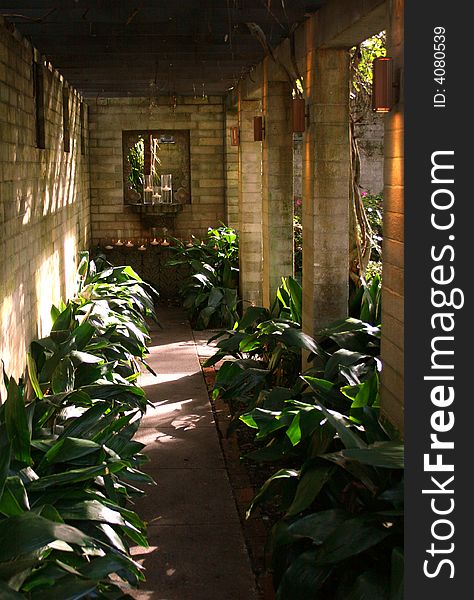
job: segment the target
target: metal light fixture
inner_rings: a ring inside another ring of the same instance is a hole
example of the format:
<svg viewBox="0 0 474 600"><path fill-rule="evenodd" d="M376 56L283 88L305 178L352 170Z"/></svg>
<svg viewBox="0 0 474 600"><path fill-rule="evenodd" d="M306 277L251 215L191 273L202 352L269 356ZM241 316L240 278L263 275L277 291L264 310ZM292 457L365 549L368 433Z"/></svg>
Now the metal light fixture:
<svg viewBox="0 0 474 600"><path fill-rule="evenodd" d="M307 116L306 111L306 104L304 98L297 97L292 99L292 127L293 133L303 133L306 128L306 120Z"/></svg>
<svg viewBox="0 0 474 600"><path fill-rule="evenodd" d="M231 127L231 145L234 146L238 146L239 144L239 128L235 126L233 127Z"/></svg>
<svg viewBox="0 0 474 600"><path fill-rule="evenodd" d="M372 108L375 113L387 113L391 111L394 103L394 89L393 74L393 59L390 57L380 57L373 60L373 72L372 95Z"/></svg>
<svg viewBox="0 0 474 600"><path fill-rule="evenodd" d="M264 139L265 133L265 129L264 120L262 116L255 116L254 119L254 141L261 141Z"/></svg>

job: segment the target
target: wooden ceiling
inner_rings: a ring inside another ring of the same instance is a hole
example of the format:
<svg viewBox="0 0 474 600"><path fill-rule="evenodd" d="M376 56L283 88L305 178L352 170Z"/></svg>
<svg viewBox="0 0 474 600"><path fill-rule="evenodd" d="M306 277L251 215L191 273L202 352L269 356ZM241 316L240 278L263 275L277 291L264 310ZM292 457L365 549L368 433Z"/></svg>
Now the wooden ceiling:
<svg viewBox="0 0 474 600"><path fill-rule="evenodd" d="M225 93L264 56L263 46L257 35L251 33L248 23L258 25L267 41L273 48L290 34L294 27L321 6L326 0L167 0L38 0L0 0L0 14L16 26L59 71L86 97L140 96L177 94L198 96Z"/></svg>

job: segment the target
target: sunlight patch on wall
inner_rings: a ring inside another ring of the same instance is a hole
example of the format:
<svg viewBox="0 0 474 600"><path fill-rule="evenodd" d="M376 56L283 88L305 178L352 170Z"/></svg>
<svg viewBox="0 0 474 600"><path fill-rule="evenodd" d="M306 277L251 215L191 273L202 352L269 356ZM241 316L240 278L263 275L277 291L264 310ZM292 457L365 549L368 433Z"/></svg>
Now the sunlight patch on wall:
<svg viewBox="0 0 474 600"><path fill-rule="evenodd" d="M68 168L69 173L68 176L69 186L68 184L67 203L68 205L72 205L76 198L76 192L77 194L76 187L71 183L76 181L76 162L74 154L75 145L73 141L71 154L74 158Z"/></svg>
<svg viewBox="0 0 474 600"><path fill-rule="evenodd" d="M73 298L76 294L76 266L77 244L75 235L69 234L64 238L64 298Z"/></svg>
<svg viewBox="0 0 474 600"><path fill-rule="evenodd" d="M26 349L25 342L26 335L24 318L25 302L23 284L20 284L18 288L11 294L5 297L0 306L0 356L3 360L5 365L5 374L17 378L24 373Z"/></svg>
<svg viewBox="0 0 474 600"><path fill-rule="evenodd" d="M57 303L60 297L59 254L57 250L51 255L45 259L36 273L35 282L36 280L36 290L38 313L38 335L40 338L48 335L51 329L51 308L53 304Z"/></svg>

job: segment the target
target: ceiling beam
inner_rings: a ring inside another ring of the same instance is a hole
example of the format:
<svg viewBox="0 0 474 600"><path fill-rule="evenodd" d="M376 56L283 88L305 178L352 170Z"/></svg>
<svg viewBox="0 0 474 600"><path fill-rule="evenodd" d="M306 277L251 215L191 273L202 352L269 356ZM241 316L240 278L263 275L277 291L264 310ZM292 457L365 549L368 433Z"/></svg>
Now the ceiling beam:
<svg viewBox="0 0 474 600"><path fill-rule="evenodd" d="M19 30L56 69L63 73L68 82L84 94L121 95L149 95L150 90L191 94L205 82L206 93L223 94L264 57L265 53L261 42L250 33L247 23L254 22L260 26L269 44L275 48L308 13L315 11L328 0L228 0L178 0L171 2L159 0L17 0L0 0L0 11Z"/></svg>

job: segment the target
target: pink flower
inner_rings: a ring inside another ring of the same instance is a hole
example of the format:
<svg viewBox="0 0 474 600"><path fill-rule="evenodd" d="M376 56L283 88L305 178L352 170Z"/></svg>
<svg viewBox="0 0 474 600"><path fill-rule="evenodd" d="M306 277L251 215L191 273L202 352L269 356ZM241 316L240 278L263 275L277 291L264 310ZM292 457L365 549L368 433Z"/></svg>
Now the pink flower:
<svg viewBox="0 0 474 600"><path fill-rule="evenodd" d="M298 207L302 205L302 201L301 199L297 199L296 202L296 206L298 206Z"/></svg>
<svg viewBox="0 0 474 600"><path fill-rule="evenodd" d="M361 194L362 197L366 197L367 196L367 192L365 191L364 190Z"/></svg>

